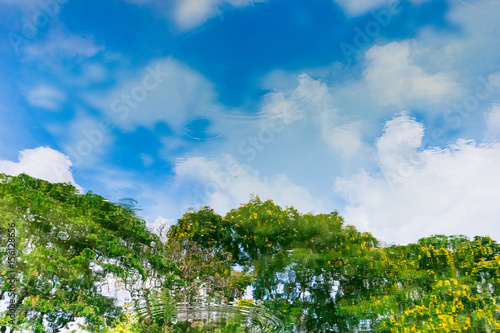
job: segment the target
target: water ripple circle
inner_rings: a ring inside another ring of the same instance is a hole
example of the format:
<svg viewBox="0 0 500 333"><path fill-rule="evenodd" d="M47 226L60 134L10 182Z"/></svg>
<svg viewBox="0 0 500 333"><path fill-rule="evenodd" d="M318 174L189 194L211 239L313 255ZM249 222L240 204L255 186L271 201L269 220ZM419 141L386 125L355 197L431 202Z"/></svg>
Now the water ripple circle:
<svg viewBox="0 0 500 333"><path fill-rule="evenodd" d="M271 333L284 332L284 324L279 317L268 309L255 307L239 306L232 304L228 305L210 304L200 304L192 305L185 303L176 303L173 316L170 321L173 323L180 321L203 322L205 323L212 320L227 319L233 316L239 316L243 318L242 325L251 329L251 332L267 332ZM172 305L169 305L159 302L148 307L142 306L135 308L135 312L138 316L138 319L143 322L149 319L156 319L164 315Z"/></svg>

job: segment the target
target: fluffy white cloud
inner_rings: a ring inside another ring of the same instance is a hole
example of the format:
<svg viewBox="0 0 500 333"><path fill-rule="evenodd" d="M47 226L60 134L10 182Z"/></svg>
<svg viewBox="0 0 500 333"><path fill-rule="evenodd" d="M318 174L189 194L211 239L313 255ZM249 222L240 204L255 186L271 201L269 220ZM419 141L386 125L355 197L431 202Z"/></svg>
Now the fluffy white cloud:
<svg viewBox="0 0 500 333"><path fill-rule="evenodd" d="M337 110L324 110L320 116L320 124L322 137L325 142L328 143L333 150L341 153L343 157L351 157L360 151L363 145L361 137L362 122L358 121L352 122L347 122L340 117L337 113Z"/></svg>
<svg viewBox="0 0 500 333"><path fill-rule="evenodd" d="M197 117L213 118L223 113L224 108L216 102L217 94L212 83L197 72L171 58L167 58L153 62L134 75L125 77L117 78L117 86L101 97L94 94L85 96L90 103L99 108L112 120L114 124L125 130L132 130L140 126L151 128L159 122L166 122L173 128L181 132L186 122Z"/></svg>
<svg viewBox="0 0 500 333"><path fill-rule="evenodd" d="M50 182L57 183L65 182L73 184L82 193L82 188L75 183L71 169L72 164L69 158L63 154L55 150L48 147L40 147L33 149L25 149L19 153L19 162L5 161L0 161L0 172L14 176L24 173L36 178L44 179Z"/></svg>
<svg viewBox="0 0 500 333"><path fill-rule="evenodd" d="M125 1L139 5L153 5L169 19L173 18L177 25L182 30L187 30L195 28L212 18L216 16L222 17L225 10L229 8L243 8L249 6L253 6L254 3L266 2L268 0L179 0L173 1L173 8L166 4L165 1L159 0L127 0Z"/></svg>
<svg viewBox="0 0 500 333"><path fill-rule="evenodd" d="M52 29L47 39L41 42L28 44L25 49L26 55L35 59L42 57L50 57L52 62L54 59L79 57L82 58L90 58L105 48L101 45L95 44L93 36L89 35L75 35L65 31L62 29Z"/></svg>
<svg viewBox="0 0 500 333"><path fill-rule="evenodd" d="M177 3L176 14L176 20L178 24L181 28L186 29L192 28L204 22L210 18L217 15L219 11L218 6L221 1L219 0L182 0Z"/></svg>
<svg viewBox="0 0 500 333"><path fill-rule="evenodd" d="M321 136L324 142L328 144L334 151L339 152L344 156L350 156L358 152L362 146L362 142L360 132L362 126L361 122L355 121L349 121L349 117L341 117L337 108L334 107L333 94L329 89L327 85L319 80L315 80L305 74L302 74L297 77L297 85L289 91L284 91L269 93L263 97L264 103L261 109L261 127L266 129L273 120L282 120L286 125L296 122L305 120L320 129ZM288 81L292 81L289 76Z"/></svg>
<svg viewBox="0 0 500 333"><path fill-rule="evenodd" d="M447 16L450 23L460 27L460 38L449 37L444 39L441 32L437 31L430 31L421 35L422 42L427 42L428 47L432 47L436 44L447 45L446 51L454 56L454 61L450 65L468 72L473 76L477 73L486 73L492 70L492 64L498 62L498 53L500 49L500 37L495 33L498 28L498 13L500 9L500 3L495 0L487 0L473 1L465 0L463 1L450 1L451 7Z"/></svg>
<svg viewBox="0 0 500 333"><path fill-rule="evenodd" d="M329 117L331 120L336 119L336 114L337 110L334 109L329 91L327 86L318 80L314 80L306 74L302 74L297 77L288 77L288 80L296 82L295 86L291 89L266 94L263 99L263 104L259 116L261 116L261 127L267 127L272 120L280 120L287 124L299 121L306 120L320 124L324 124L321 118Z"/></svg>
<svg viewBox="0 0 500 333"><path fill-rule="evenodd" d="M415 38L405 41L381 45L381 41L366 51L364 57L360 56L357 65L363 68L363 75L357 80L336 80L337 71L333 71L335 98L336 108L350 112L363 113L365 117L387 115L405 109L418 109L433 116L442 114L448 109L453 109L455 104L463 102L464 96L473 95L479 84L478 77L487 78L497 66L500 49L499 37L494 31L498 20L496 14L500 8L500 3L493 0L483 0L470 2L451 1L445 18L453 26L459 27L459 33L450 32L446 34L432 26L423 26L415 32ZM498 91L489 97L487 101L482 101L478 115L487 110L498 96ZM353 68L339 68L340 78L342 73ZM359 3L352 0L352 6Z"/></svg>
<svg viewBox="0 0 500 333"><path fill-rule="evenodd" d="M84 110L78 110L76 117L73 118L70 123L58 126L48 126L49 130L61 140L60 144L71 159L76 167L88 166L95 165L100 157L107 152L107 149L114 140L114 136L112 133L112 124L109 119L104 118L100 119L96 117L88 115Z"/></svg>
<svg viewBox="0 0 500 333"><path fill-rule="evenodd" d="M82 167L95 166L99 164L99 158L105 154L112 143L116 139L112 131L114 126L110 119L105 117L99 118L90 114L85 110L78 108L75 116L69 122L63 123L51 123L44 126L59 141L59 145L64 153L68 155L75 167Z"/></svg>
<svg viewBox="0 0 500 333"><path fill-rule="evenodd" d="M365 57L367 67L364 73L365 80L370 91L372 98L382 105L395 105L399 107L404 107L408 101L426 101L437 102L443 98L455 95L458 87L453 78L448 74L443 72L434 74L427 73L421 68L413 63L410 56L410 46L408 42L394 42L383 46L375 46L366 52Z"/></svg>
<svg viewBox="0 0 500 333"><path fill-rule="evenodd" d="M356 16L364 14L374 9L396 2L395 0L334 0L334 2L338 4L348 15L352 16Z"/></svg>
<svg viewBox="0 0 500 333"><path fill-rule="evenodd" d="M349 157L360 151L363 144L361 138L361 129L360 131L361 123L359 122L355 122L351 123L348 123L344 125L335 127L328 132L323 129L325 141L330 144L330 146L337 150L341 152L344 157Z"/></svg>
<svg viewBox="0 0 500 333"><path fill-rule="evenodd" d="M328 90L331 101L329 105L331 110L335 110L322 119L323 127L328 129L323 132L325 139L331 146L344 151L344 156L349 156L347 145L354 150L366 152L366 145L362 145L363 141L375 139L380 129L379 124L380 120L402 110L419 110L432 117L441 116L447 109L451 109L454 104L462 102L467 93L467 87L463 87L460 73L443 65L451 58L436 59L427 48L422 48L419 42L411 41L395 42L380 46L372 46L354 67L333 64L333 69L329 74L331 83ZM469 94L473 94L478 82L475 76L475 83ZM339 142L338 138L342 139L345 144ZM352 72L361 73L353 76ZM328 78L323 81L328 82Z"/></svg>
<svg viewBox="0 0 500 333"><path fill-rule="evenodd" d="M380 166L384 174L397 174L399 167L406 162L411 155L421 147L424 130L423 125L411 119L407 113L403 112L400 116L387 122L384 129L384 135L380 137L376 144Z"/></svg>
<svg viewBox="0 0 500 333"><path fill-rule="evenodd" d="M60 90L52 86L48 85L40 85L29 91L26 95L28 102L33 106L42 108L50 110L56 110L61 108L61 104L66 100L65 94Z"/></svg>
<svg viewBox="0 0 500 333"><path fill-rule="evenodd" d="M337 179L336 190L349 202L342 213L348 223L356 225L366 231L373 231L374 235L384 241L401 243L416 242L419 238L433 234L465 234L469 236L480 235L488 235L496 239L500 238L500 230L498 226L500 207L497 203L500 193L500 175L497 170L500 160L500 144L484 145L478 144L473 141L459 140L454 144L442 149L434 148L420 149L424 127L406 114L402 114L386 124L384 133L377 143L379 157L380 173L369 174L363 170L351 178Z"/></svg>
<svg viewBox="0 0 500 333"><path fill-rule="evenodd" d="M410 54L413 61L430 73L444 72L451 73L462 88L470 91L463 91L457 96L462 99L465 94L473 94L478 82L477 77L488 77L495 69L498 62L500 49L500 37L496 34L498 21L498 12L500 8L500 3L494 0L462 1L450 1L446 15L446 19L450 26L456 27L459 32L443 34L443 31L434 27L423 27L416 33L416 37L410 41ZM450 107L457 101L452 101Z"/></svg>
<svg viewBox="0 0 500 333"><path fill-rule="evenodd" d="M223 11L222 5L229 5L236 8L242 8L251 5L254 3L268 1L266 0L178 0L175 11L175 18L178 25L181 29L190 29L198 26L214 16L222 15Z"/></svg>
<svg viewBox="0 0 500 333"><path fill-rule="evenodd" d="M490 137L497 138L500 136L500 105L498 104L494 104L489 112L485 114L486 121L488 134Z"/></svg>
<svg viewBox="0 0 500 333"><path fill-rule="evenodd" d="M269 178L261 177L258 172L245 165L238 163L231 155L227 155L220 161L210 160L203 157L194 157L179 161L174 168L177 188L187 187L193 190L186 195L190 198L184 202L185 208L191 207L196 209L201 205L208 205L221 214L228 212L232 208L237 207L242 203L248 202L251 194L259 195L262 200L273 199L278 205L285 206L293 205L302 212L314 211L319 212L324 210L321 202L314 200L308 190L295 184L282 174Z"/></svg>

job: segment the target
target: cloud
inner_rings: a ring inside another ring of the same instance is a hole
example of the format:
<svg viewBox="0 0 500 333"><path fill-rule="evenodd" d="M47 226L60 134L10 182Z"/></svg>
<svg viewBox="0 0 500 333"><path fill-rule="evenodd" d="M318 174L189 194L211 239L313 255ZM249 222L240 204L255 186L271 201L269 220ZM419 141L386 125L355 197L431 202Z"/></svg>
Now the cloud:
<svg viewBox="0 0 500 333"><path fill-rule="evenodd" d="M105 118L100 119L90 115L84 110L78 109L76 115L69 123L61 124L52 124L47 126L47 129L56 137L60 140L59 146L63 147L63 151L69 156L76 167L92 166L98 163L99 159L107 150L115 138L112 133L113 125L109 119Z"/></svg>
<svg viewBox="0 0 500 333"><path fill-rule="evenodd" d="M396 174L400 165L404 164L411 154L415 152L421 147L424 130L423 125L411 119L407 112L403 112L401 115L387 122L384 128L384 135L377 141L376 145L380 167L385 174Z"/></svg>
<svg viewBox="0 0 500 333"><path fill-rule="evenodd" d="M500 135L500 104L494 104L489 112L485 114L486 121L488 134L491 137L498 138Z"/></svg>
<svg viewBox="0 0 500 333"><path fill-rule="evenodd" d="M377 101L380 105L388 105L392 104L402 108L407 102L424 100L436 103L441 99L455 95L457 91L457 86L450 74L442 72L431 74L427 73L420 67L414 64L410 57L410 46L408 42L395 42L382 46L375 46L368 50L365 55L365 59L367 68L364 73L364 78L373 99Z"/></svg>
<svg viewBox="0 0 500 333"><path fill-rule="evenodd" d="M102 65L98 63L88 63L83 66L82 72L84 73L83 76L84 82L89 81L93 82L97 82L105 80L107 78L108 72L107 68Z"/></svg>
<svg viewBox="0 0 500 333"><path fill-rule="evenodd" d="M353 151L357 151L357 155L368 153L372 148L368 144L376 139L382 126L381 121L402 110L417 110L430 118L443 117L455 104L463 103L463 96L472 95L479 82L474 76L475 85L467 86L470 81L461 79L461 73L449 68L444 64L451 62L452 56L440 58L434 56L431 51L415 40L394 42L380 46L374 46L367 50L360 62L351 66L333 66L334 70L331 74L329 90L332 108L338 111L321 121L328 130L323 132L326 139L333 148L343 152L343 157L354 157ZM445 126L452 117L447 117ZM367 159L359 162L366 164Z"/></svg>
<svg viewBox="0 0 500 333"><path fill-rule="evenodd" d="M185 0L177 2L177 6L175 11L176 21L179 26L184 29L189 29L197 26L204 22L210 18L217 15L218 11L219 11L218 6L221 1L219 0Z"/></svg>
<svg viewBox="0 0 500 333"><path fill-rule="evenodd" d="M42 84L33 89L27 93L26 97L29 103L33 106L42 108L50 110L57 110L61 108L61 104L67 99L64 93L58 89L52 86Z"/></svg>
<svg viewBox="0 0 500 333"><path fill-rule="evenodd" d="M143 164L146 168L151 166L154 162L155 161L154 158L147 154L144 154L144 153L140 155L141 160Z"/></svg>
<svg viewBox="0 0 500 333"><path fill-rule="evenodd" d="M393 0L334 0L334 2L338 4L349 16L356 16L364 14L370 11L392 3L397 2Z"/></svg>
<svg viewBox="0 0 500 333"><path fill-rule="evenodd" d="M52 29L47 39L43 41L28 44L25 48L25 52L28 57L36 59L43 57L49 57L51 60L65 58L74 58L76 57L85 59L92 57L104 49L103 45L96 45L92 35L76 35L66 32L61 29Z"/></svg>
<svg viewBox="0 0 500 333"><path fill-rule="evenodd" d="M281 91L266 94L263 99L264 102L261 109L261 128L267 128L271 122L278 119L288 125L300 121L306 121L312 124L320 131L322 140L330 146L335 152L339 152L345 157L351 156L358 152L362 147L361 133L362 123L358 121L350 121L348 117L343 117L339 115L339 111L336 107L333 99L334 95L329 89L327 85L319 80L315 80L306 74L301 74L295 78L296 86L288 91ZM288 81L294 80L289 76Z"/></svg>
<svg viewBox="0 0 500 333"><path fill-rule="evenodd" d="M449 1L449 7L446 13L447 24L453 28L453 32L443 33L443 29L432 26L424 26L417 30L415 38L410 41L411 59L429 72L442 72L453 73L456 82L460 82L461 87L473 91L477 84L478 76L486 77L496 70L498 61L498 54L500 50L500 37L496 34L498 22L498 17L497 13L500 9L500 2L493 0L480 0L478 1ZM464 93L459 93L458 97L463 97Z"/></svg>
<svg viewBox="0 0 500 333"><path fill-rule="evenodd" d="M341 152L344 157L349 157L360 151L363 145L361 137L361 122L352 122L344 125L338 126L333 128L328 131L323 126L323 136L325 141L333 148Z"/></svg>
<svg viewBox="0 0 500 333"><path fill-rule="evenodd" d="M478 144L471 140L458 140L453 144L443 148L421 148L422 137L424 133L424 126L404 113L387 122L383 135L377 142L380 172L370 174L364 170L349 178L338 178L336 182L336 190L347 202L343 215L348 223L353 224L385 241L401 243L416 242L419 238L433 234L465 234L471 237L477 235L488 235L499 240L498 217L500 213L500 207L497 203L500 193L500 176L497 171L500 160L500 144Z"/></svg>
<svg viewBox="0 0 500 333"><path fill-rule="evenodd" d="M288 123L292 123L298 121L306 119L313 119L317 118L321 111L327 110L331 110L332 106L331 100L327 86L318 80L314 80L306 74L302 74L296 77L288 77L288 80L295 81L295 86L291 89L266 94L263 98L263 104L261 108L262 123L263 127L273 119L280 119Z"/></svg>
<svg viewBox="0 0 500 333"><path fill-rule="evenodd" d="M42 179L54 183L71 183L81 192L83 192L82 188L75 183L71 169L72 164L69 158L63 154L55 150L48 147L40 147L33 149L25 149L19 153L19 162L5 161L7 160L0 161L0 172L14 176L25 173L33 177Z"/></svg>
<svg viewBox="0 0 500 333"><path fill-rule="evenodd" d="M497 14L500 9L500 2L493 0L482 0L480 1L450 1L451 7L448 13L447 18L451 23L459 27L461 32L458 39L454 35L444 39L441 32L437 31L425 31L420 37L427 39L428 47L432 47L436 44L446 45L446 53L454 55L454 62L450 64L460 69L465 70L473 76L479 72L486 73L492 70L492 64L498 63L498 53L500 50L500 37L495 33L498 29L498 16Z"/></svg>
<svg viewBox="0 0 500 333"><path fill-rule="evenodd" d="M317 211L323 211L322 203L312 197L308 190L293 183L282 173L269 178L261 177L258 172L243 164L238 163L232 156L226 155L221 161L212 160L202 157L193 157L178 161L174 169L176 178L175 182L177 188L191 188L190 192L186 194L186 199L183 204L187 207L197 208L201 205L208 205L218 212L223 214L249 200L251 194L259 195L262 200L273 199L278 205L285 206L293 205L302 212Z"/></svg>
<svg viewBox="0 0 500 333"><path fill-rule="evenodd" d="M98 108L120 128L129 131L141 126L151 128L159 122L164 122L180 133L186 121L198 117L213 118L223 113L224 109L217 101L217 94L212 83L197 72L171 58L153 61L135 74L126 77L116 78L117 84L113 89L99 96L89 94L83 97L91 104Z"/></svg>
<svg viewBox="0 0 500 333"><path fill-rule="evenodd" d="M179 27L184 30L191 29L200 25L211 18L218 15L222 15L224 9L223 6L228 5L234 8L242 8L247 6L251 6L255 3L261 2L265 2L268 0L178 0L175 10L175 19Z"/></svg>
<svg viewBox="0 0 500 333"><path fill-rule="evenodd" d="M213 17L218 16L222 19L225 11L228 10L242 8L255 5L253 3L261 3L269 0L177 0L173 1L173 6L167 5L164 1L154 0L125 0L128 2L138 5L151 5L164 14L169 20L173 19L178 27L182 30L189 30L198 27Z"/></svg>
<svg viewBox="0 0 500 333"><path fill-rule="evenodd" d="M334 79L333 88L335 92L334 98L337 108L362 113L366 116L392 114L397 111L417 109L430 115L441 115L445 110L453 108L456 103L462 102L464 96L473 95L478 84L478 77L487 77L494 71L498 58L500 41L495 29L498 20L495 14L500 8L498 1L484 0L468 4L458 1L451 1L445 18L455 29L446 33L434 26L424 25L416 29L414 38L404 41L393 42L383 45L377 40L378 45L370 47L353 67L332 72ZM348 77L343 71L356 72L362 68L362 76L358 79L336 81L336 76ZM489 106L485 103L480 107L488 110ZM352 1L353 6L359 2Z"/></svg>
<svg viewBox="0 0 500 333"><path fill-rule="evenodd" d="M308 79L325 89L314 88L323 96L319 103L311 102L311 108L305 105L305 109L313 109L324 110L317 113L323 139L335 151L341 152L343 156L351 158L360 153L366 153L369 148L367 143L375 140L380 130L380 120L402 110L418 110L427 116L434 117L443 115L445 111L456 103L462 102L466 90L462 85L464 81L460 79L460 73L445 66L445 59L436 59L430 51L414 40L394 42L380 46L374 46L367 50L360 62L352 65L333 64L333 70L325 68L325 73L317 75L321 80ZM290 104L290 98L283 98L282 108L286 109ZM471 88L473 94L477 84ZM325 106L318 106L321 102Z"/></svg>

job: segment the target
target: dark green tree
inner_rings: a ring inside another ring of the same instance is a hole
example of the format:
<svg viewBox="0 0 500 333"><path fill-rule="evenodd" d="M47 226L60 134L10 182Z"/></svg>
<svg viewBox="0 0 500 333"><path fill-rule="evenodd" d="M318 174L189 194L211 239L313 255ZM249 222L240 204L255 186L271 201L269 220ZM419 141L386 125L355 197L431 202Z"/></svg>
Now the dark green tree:
<svg viewBox="0 0 500 333"><path fill-rule="evenodd" d="M379 243L369 234L359 233L353 226L344 226L341 217L335 212L328 214L302 214L292 207L283 209L269 200L263 202L257 197L246 204L232 210L223 218L208 208L186 214L169 232L169 241L188 238L230 253L232 265L241 267L245 273L252 277L253 297L262 302L268 308L284 315L289 328L297 327L305 331L327 331L349 327L348 320L336 313L336 298L341 297L348 298L363 292L363 279L346 270L347 263L355 263L355 258L362 256ZM366 261L361 260L357 265L367 265Z"/></svg>
<svg viewBox="0 0 500 333"><path fill-rule="evenodd" d="M101 286L111 280L120 282L131 292L134 299L147 299L150 285L161 285L168 282L170 274L175 271L175 266L164 257L165 248L156 235L146 229L145 222L136 216L134 211L129 208L114 204L93 193L79 194L73 186L61 183L54 184L22 174L16 177L0 174L0 253L1 257L0 298L4 297L11 287L9 279L15 269L16 282L14 287L16 315L13 325L7 311L1 314L0 325L27 329L35 332L56 331L78 317L84 317L88 325L87 330L95 331L107 325L111 325L121 316L121 308L115 304L115 298L103 296ZM15 230L15 252L7 253L8 230ZM15 264L11 270L8 261L10 257L15 257Z"/></svg>

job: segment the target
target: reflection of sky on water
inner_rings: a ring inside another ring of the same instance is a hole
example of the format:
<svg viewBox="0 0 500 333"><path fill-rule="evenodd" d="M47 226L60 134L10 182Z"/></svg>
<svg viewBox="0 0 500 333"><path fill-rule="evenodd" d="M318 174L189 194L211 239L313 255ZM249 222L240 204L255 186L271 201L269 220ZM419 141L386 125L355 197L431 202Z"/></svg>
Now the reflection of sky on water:
<svg viewBox="0 0 500 333"><path fill-rule="evenodd" d="M251 192L285 206L293 205L303 212L329 212L338 209L347 222L372 233L383 241L405 243L435 233L500 236L496 223L500 210L495 200L500 194L498 139L500 133L498 3L490 0L328 1L243 0L107 1L70 1L50 6L33 1L14 2L3 0L0 5L3 15L0 30L6 38L0 40L0 171L12 174L23 172L53 181L69 181L119 202L120 198L134 198L142 210L138 212L153 225L178 219L187 209L209 204L222 214L248 200Z"/></svg>

